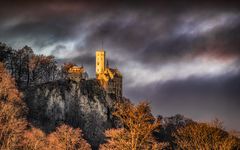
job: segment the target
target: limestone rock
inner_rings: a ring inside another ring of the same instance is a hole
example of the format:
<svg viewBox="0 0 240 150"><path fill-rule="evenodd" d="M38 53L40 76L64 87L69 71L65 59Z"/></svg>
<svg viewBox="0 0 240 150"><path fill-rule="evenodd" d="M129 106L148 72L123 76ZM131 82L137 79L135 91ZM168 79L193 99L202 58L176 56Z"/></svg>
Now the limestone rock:
<svg viewBox="0 0 240 150"><path fill-rule="evenodd" d="M111 128L115 126L114 120L111 114L113 110L113 105L117 98L112 95L108 95L95 79L89 80L82 80L81 82L77 82L66 80L60 80L43 84L37 86L31 87L25 91L25 99L27 104L29 108L29 118L33 123L35 125L42 128L45 132L50 132L55 129L55 127L62 123L69 124L74 127L80 127L83 131L85 137L92 146L93 148L97 148L99 144L104 141L104 136L103 134L106 129Z"/></svg>

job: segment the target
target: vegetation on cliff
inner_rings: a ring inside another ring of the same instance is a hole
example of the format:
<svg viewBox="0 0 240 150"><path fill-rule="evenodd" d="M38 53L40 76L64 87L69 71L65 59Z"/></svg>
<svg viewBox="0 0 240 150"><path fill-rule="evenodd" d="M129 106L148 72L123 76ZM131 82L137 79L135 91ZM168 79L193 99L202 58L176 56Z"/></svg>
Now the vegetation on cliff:
<svg viewBox="0 0 240 150"><path fill-rule="evenodd" d="M213 127L211 124L203 123L192 123L184 127L180 128L174 133L174 137L176 138L175 142L178 147L182 149L204 149L208 150L213 149L230 150L239 149L239 139L228 133L222 129L215 125Z"/></svg>

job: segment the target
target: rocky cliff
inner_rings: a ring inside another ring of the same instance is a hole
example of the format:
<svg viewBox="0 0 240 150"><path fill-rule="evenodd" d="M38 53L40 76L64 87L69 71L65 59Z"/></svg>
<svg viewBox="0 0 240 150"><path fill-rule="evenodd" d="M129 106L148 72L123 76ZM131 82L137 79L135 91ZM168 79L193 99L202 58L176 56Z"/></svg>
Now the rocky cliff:
<svg viewBox="0 0 240 150"><path fill-rule="evenodd" d="M74 127L80 127L83 131L85 137L91 145L95 148L104 141L104 136L103 134L106 129L114 127L114 121L111 113L113 110L113 105L117 98L112 95L108 95L104 90L99 84L97 80L91 79L93 80L82 80L80 83L72 81L66 80L60 80L43 84L37 86L31 87L25 90L25 99L27 104L29 108L29 120L36 126L41 127L45 132L50 132L55 129L55 127L62 123L69 124Z"/></svg>

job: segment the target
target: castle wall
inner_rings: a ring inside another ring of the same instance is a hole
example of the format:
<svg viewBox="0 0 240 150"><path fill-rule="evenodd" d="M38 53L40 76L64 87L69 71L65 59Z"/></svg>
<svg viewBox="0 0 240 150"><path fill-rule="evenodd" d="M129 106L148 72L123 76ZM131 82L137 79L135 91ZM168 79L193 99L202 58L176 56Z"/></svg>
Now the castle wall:
<svg viewBox="0 0 240 150"><path fill-rule="evenodd" d="M114 77L116 78L109 80L108 84L107 89L106 89L108 93L114 94L118 97L122 97L122 78L118 77Z"/></svg>

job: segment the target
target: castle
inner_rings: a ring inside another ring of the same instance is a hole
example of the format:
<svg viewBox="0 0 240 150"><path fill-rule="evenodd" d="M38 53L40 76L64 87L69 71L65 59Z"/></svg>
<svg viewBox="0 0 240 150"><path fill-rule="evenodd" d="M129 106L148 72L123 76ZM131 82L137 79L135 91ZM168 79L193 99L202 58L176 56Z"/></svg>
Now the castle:
<svg viewBox="0 0 240 150"><path fill-rule="evenodd" d="M113 94L117 96L118 97L122 97L122 75L119 70L115 68L115 69L109 67L108 61L106 61L106 52L102 49L96 51L96 78L99 82L101 86L105 89L108 94ZM69 68L68 71L68 78L77 82L79 82L84 79L87 79L87 77L84 67L72 66L74 67Z"/></svg>
<svg viewBox="0 0 240 150"><path fill-rule="evenodd" d="M122 75L118 69L114 69L109 67L108 61L106 61L106 52L102 49L96 51L96 79L99 80L100 83L105 90L110 94L114 94L119 97L123 96L122 95Z"/></svg>

